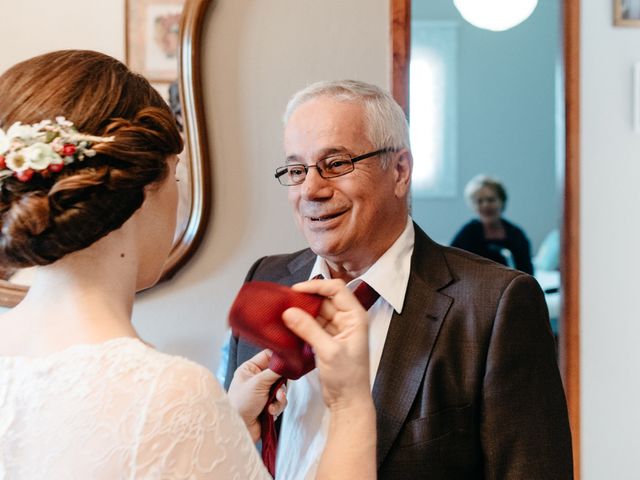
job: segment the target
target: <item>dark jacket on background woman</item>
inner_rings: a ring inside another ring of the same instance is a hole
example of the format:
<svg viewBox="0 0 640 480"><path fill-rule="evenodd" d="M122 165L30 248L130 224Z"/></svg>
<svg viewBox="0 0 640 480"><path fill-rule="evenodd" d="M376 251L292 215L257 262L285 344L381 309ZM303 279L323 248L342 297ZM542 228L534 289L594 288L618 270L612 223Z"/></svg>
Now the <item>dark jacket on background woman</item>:
<svg viewBox="0 0 640 480"><path fill-rule="evenodd" d="M507 266L511 266L508 261L508 253L502 249L506 249L510 251L513 258L514 268L521 271L529 274L533 274L533 268L531 260L530 247L529 241L522 229L504 219L501 219L506 232L506 238L501 240L489 239L485 239L483 225L479 220L475 219L465 224L457 234L453 240L451 245L476 254Z"/></svg>

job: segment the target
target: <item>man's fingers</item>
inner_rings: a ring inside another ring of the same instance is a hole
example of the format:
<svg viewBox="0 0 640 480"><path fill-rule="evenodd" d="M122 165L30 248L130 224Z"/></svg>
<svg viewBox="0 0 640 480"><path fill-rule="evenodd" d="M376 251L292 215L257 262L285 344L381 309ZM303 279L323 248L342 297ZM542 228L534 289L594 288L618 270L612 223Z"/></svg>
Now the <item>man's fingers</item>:
<svg viewBox="0 0 640 480"><path fill-rule="evenodd" d="M331 337L316 321L313 317L303 310L298 308L289 308L284 312L282 317L287 327L304 340L316 349L321 349L331 342Z"/></svg>

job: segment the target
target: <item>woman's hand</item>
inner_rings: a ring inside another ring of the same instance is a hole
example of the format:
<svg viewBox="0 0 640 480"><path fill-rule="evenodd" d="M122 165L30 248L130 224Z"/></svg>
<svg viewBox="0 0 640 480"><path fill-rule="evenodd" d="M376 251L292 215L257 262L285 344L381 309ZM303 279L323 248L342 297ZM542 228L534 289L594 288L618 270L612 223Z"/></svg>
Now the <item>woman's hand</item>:
<svg viewBox="0 0 640 480"><path fill-rule="evenodd" d="M322 295L328 297L323 303L317 320L298 308L284 311L283 318L288 327L313 346L322 384L324 400L331 413L327 442L318 467L317 479L376 479L376 418L375 409L370 392L368 338L368 317L359 302L341 280L314 280L293 286L295 290Z"/></svg>
<svg viewBox="0 0 640 480"><path fill-rule="evenodd" d="M319 318L315 319L303 310L296 308L290 308L284 312L283 319L289 328L313 347L322 385L324 400L329 409L333 411L349 407L360 402L371 403L369 371L368 332L368 319L367 314L358 301L342 280L313 280L297 284L292 287L296 291L318 294L327 297L321 307Z"/></svg>
<svg viewBox="0 0 640 480"><path fill-rule="evenodd" d="M272 354L269 350L264 350L239 366L236 370L228 391L229 400L244 421L254 442L260 438L260 424L258 417L266 405L271 387L281 376L267 368ZM283 384L276 394L276 400L268 408L268 413L277 417L283 411L286 405L286 388Z"/></svg>

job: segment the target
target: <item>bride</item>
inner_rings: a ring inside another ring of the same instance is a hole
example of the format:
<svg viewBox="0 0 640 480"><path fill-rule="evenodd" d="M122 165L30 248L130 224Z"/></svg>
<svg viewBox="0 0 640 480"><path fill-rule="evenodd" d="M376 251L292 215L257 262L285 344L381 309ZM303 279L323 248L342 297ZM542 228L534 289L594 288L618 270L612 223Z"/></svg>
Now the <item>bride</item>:
<svg viewBox="0 0 640 480"><path fill-rule="evenodd" d="M139 338L130 320L136 291L155 284L170 250L176 219L177 190L174 173L182 142L169 108L146 80L111 57L95 52L70 50L50 53L19 63L0 76L0 265L8 269L40 265L28 294L17 307L0 316L0 479L104 479L127 478L180 479L240 479L269 478L253 445L261 433L256 418L267 402L268 390L279 376L267 369L269 351L263 351L240 368L227 395L208 370L188 360L159 352ZM283 316L286 325L313 346L324 387L323 396L332 413L329 440L322 458L318 478L375 478L375 414L369 388L366 317L360 305L340 281L310 281L293 288L325 296L320 316L330 321L325 328L299 309L288 309ZM269 409L270 414L278 414L287 402L282 391Z"/></svg>

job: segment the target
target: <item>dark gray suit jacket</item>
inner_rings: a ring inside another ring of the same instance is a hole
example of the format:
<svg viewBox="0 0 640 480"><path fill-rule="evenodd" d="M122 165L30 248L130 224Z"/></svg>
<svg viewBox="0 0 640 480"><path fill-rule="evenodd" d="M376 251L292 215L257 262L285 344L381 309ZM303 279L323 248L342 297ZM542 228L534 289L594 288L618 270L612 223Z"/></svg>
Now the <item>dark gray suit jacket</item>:
<svg viewBox="0 0 640 480"><path fill-rule="evenodd" d="M573 478L571 441L565 397L555 357L555 348L543 294L533 278L461 250L437 245L414 223L416 234L409 282L402 312L393 314L373 389L377 418L378 446L378 475L380 479L494 479L499 480L514 479L567 480ZM294 254L265 257L255 262L246 279L271 281L287 285L307 280L316 257L309 249ZM227 375L227 386L237 366L260 350L240 339L231 338Z"/></svg>

